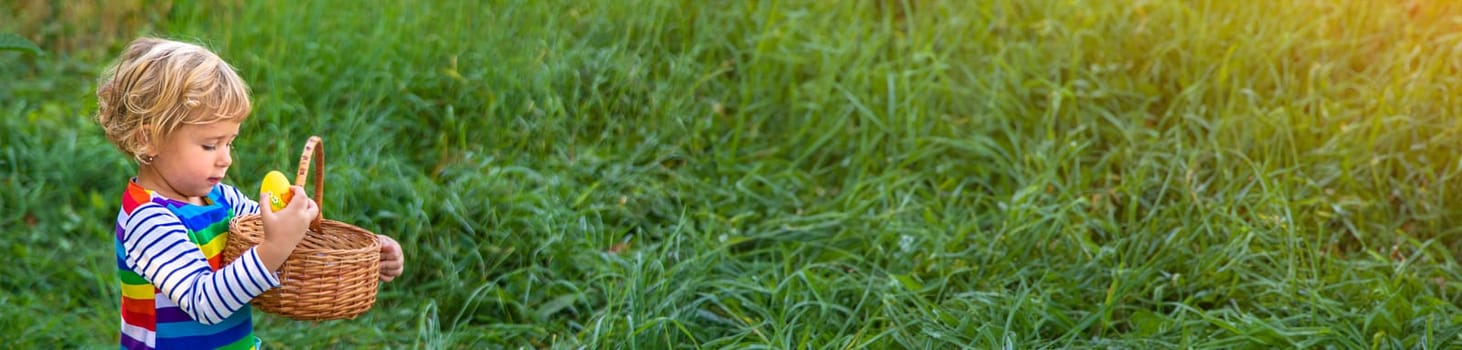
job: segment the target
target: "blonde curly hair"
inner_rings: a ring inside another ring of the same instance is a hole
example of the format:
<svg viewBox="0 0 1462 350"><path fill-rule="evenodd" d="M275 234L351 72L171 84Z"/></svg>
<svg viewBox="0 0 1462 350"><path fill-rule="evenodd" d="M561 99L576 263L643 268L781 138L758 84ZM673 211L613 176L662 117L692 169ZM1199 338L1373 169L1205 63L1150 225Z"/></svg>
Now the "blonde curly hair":
<svg viewBox="0 0 1462 350"><path fill-rule="evenodd" d="M98 106L96 120L104 130L107 137L119 150L143 164L149 164L158 145L184 124L206 124L222 121L243 121L252 110L249 89L233 68L212 52L198 45L157 38L138 38L128 45L117 62L106 69L100 78L97 90Z"/></svg>

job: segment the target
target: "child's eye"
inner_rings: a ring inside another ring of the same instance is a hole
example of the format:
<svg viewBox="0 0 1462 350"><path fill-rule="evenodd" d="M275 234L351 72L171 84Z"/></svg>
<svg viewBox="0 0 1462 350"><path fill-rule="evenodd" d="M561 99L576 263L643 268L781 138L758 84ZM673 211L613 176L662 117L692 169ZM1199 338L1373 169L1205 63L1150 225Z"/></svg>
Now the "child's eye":
<svg viewBox="0 0 1462 350"><path fill-rule="evenodd" d="M202 148L207 151L212 151L216 149L217 147L214 145L203 145Z"/></svg>

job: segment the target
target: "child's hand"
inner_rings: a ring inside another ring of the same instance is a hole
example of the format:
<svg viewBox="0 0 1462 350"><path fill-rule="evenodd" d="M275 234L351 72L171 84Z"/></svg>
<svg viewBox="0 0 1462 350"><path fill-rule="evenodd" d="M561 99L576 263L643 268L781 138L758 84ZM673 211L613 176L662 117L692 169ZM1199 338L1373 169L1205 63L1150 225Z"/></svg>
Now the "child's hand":
<svg viewBox="0 0 1462 350"><path fill-rule="evenodd" d="M259 256L271 270L278 269L288 257L298 243L303 240L309 224L319 213L319 208L313 200L309 198L301 186L292 186L293 197L287 205L278 212L274 212L267 204L261 204L260 211L265 236L258 249ZM267 203L269 194L263 194L260 199L260 203Z"/></svg>
<svg viewBox="0 0 1462 350"><path fill-rule="evenodd" d="M403 273L404 266L404 256L401 246L393 239L384 235L377 235L381 245L381 256L380 279L385 282L389 282Z"/></svg>

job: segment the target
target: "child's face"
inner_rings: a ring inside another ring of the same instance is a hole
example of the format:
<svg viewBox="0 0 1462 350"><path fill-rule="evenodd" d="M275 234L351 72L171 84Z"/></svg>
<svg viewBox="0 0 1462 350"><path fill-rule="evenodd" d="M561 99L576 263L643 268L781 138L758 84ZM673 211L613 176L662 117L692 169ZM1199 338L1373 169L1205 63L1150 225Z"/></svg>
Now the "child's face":
<svg viewBox="0 0 1462 350"><path fill-rule="evenodd" d="M225 175L232 161L231 155L232 143L238 133L240 122L230 121L222 121L208 124L184 125L177 130L160 145L152 166L163 180L158 188L150 188L174 199L189 200L206 196Z"/></svg>

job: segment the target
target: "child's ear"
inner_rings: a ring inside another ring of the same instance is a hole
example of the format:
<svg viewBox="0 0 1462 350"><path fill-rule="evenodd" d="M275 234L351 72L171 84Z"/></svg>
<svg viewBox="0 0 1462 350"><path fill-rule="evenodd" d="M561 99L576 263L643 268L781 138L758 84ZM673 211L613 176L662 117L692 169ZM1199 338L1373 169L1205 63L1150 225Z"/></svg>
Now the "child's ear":
<svg viewBox="0 0 1462 350"><path fill-rule="evenodd" d="M137 146L135 153L140 157L152 156L156 154L157 147L153 139L150 126L144 125L138 128L134 137L137 141Z"/></svg>

